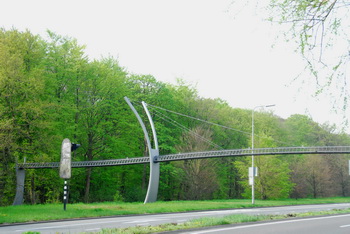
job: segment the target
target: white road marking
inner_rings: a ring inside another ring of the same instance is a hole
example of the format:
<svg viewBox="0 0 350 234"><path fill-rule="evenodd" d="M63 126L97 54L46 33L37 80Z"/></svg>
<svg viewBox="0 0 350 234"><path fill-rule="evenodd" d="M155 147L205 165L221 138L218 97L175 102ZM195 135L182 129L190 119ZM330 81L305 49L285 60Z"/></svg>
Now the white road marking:
<svg viewBox="0 0 350 234"><path fill-rule="evenodd" d="M219 211L221 210L215 211L211 211L201 212L196 213L198 214L222 214L237 213L241 213L255 211L260 211L260 209L237 209L235 210L227 210Z"/></svg>
<svg viewBox="0 0 350 234"><path fill-rule="evenodd" d="M176 220L179 222L186 222L188 220L183 219L181 220Z"/></svg>
<svg viewBox="0 0 350 234"><path fill-rule="evenodd" d="M124 223L143 223L148 222L146 223L150 222L165 220L163 219L146 219L144 220L137 220L133 221L123 222Z"/></svg>
<svg viewBox="0 0 350 234"><path fill-rule="evenodd" d="M85 231L98 231L102 229L100 228L96 228L92 229L85 229Z"/></svg>

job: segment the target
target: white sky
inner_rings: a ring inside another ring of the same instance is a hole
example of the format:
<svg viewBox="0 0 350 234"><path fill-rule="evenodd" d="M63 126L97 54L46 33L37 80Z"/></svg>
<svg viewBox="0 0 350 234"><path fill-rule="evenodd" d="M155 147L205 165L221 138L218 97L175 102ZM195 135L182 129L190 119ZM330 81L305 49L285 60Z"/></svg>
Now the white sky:
<svg viewBox="0 0 350 234"><path fill-rule="evenodd" d="M131 73L152 75L158 80L175 84L177 78L181 78L192 84L196 85L202 97L225 99L231 106L250 109L260 105L277 104L273 109L274 113L284 118L296 113L309 115L318 123L331 122L340 126L342 116L335 114L327 97L321 97L317 100L311 97L314 92L313 82L300 83L291 81L304 69L299 55L294 53L291 45L280 41L273 50L271 46L275 41L277 30L251 11L245 11L234 18L236 11L230 4L231 0L101 0L97 1L81 0L63 0L59 1L47 0L3 0L0 10L0 27L7 29L13 27L20 30L29 29L32 33L44 36L47 29L62 35L76 38L80 44L87 44L87 53L91 59L111 55L119 60L121 66L125 67Z"/></svg>

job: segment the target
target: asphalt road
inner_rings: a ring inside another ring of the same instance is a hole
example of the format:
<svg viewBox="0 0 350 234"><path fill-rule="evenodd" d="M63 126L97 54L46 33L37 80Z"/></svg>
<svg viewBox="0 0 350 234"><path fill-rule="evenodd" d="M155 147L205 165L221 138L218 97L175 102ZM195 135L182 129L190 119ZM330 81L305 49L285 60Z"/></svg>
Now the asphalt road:
<svg viewBox="0 0 350 234"><path fill-rule="evenodd" d="M206 211L195 212L177 213L166 214L148 215L122 216L111 217L105 218L64 221L47 222L41 223L24 224L4 226L0 226L0 233L4 233L9 234L14 233L19 234L24 232L33 231L39 232L43 234L56 233L73 233L98 231L104 228L118 228L134 226L142 226L157 225L165 223L182 223L192 219L203 217L216 217L234 214L249 214L253 215L258 214L277 214L300 213L310 211L314 211L338 209L350 208L350 203L343 203L341 204L309 205L291 206L277 207L255 208L224 210ZM350 216L348 220L350 225ZM347 231L350 233L350 227ZM258 234L263 233L259 231Z"/></svg>
<svg viewBox="0 0 350 234"><path fill-rule="evenodd" d="M247 224L227 226L223 226L201 230L191 231L184 231L178 233L189 234L208 234L212 233L225 234L250 234L254 233L265 234L296 234L294 233L303 234L350 234L350 214L346 214L344 215L340 215L319 217L298 219L267 222L260 222L252 224Z"/></svg>

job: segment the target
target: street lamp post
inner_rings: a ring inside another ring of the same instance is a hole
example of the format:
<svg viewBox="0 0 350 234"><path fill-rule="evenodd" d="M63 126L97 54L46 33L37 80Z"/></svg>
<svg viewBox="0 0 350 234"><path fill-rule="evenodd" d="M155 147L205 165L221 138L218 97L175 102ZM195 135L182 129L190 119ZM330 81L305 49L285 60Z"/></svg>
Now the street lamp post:
<svg viewBox="0 0 350 234"><path fill-rule="evenodd" d="M266 108L275 106L275 104L271 105L267 105L257 106L253 108L252 113L252 134L251 138L252 148L252 181L251 179L252 185L252 204L255 204L255 177L256 171L254 167L254 152L253 154L254 148L254 113L255 109L260 108Z"/></svg>

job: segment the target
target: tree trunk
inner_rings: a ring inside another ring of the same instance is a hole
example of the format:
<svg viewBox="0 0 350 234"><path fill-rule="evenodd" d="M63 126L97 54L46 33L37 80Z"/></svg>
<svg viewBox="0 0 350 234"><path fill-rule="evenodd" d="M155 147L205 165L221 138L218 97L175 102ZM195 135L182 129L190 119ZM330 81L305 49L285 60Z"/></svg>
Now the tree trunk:
<svg viewBox="0 0 350 234"><path fill-rule="evenodd" d="M31 186L30 195L31 203L33 206L36 202L35 189L35 182L34 175L32 175L31 180Z"/></svg>
<svg viewBox="0 0 350 234"><path fill-rule="evenodd" d="M91 176L92 168L87 168L86 173L86 184L85 189L84 202L87 203L89 202L89 194L90 188Z"/></svg>
<svg viewBox="0 0 350 234"><path fill-rule="evenodd" d="M317 198L317 184L315 176L314 175L312 179L313 191L313 197L316 198Z"/></svg>
<svg viewBox="0 0 350 234"><path fill-rule="evenodd" d="M87 203L89 202L89 196L90 186L91 180L92 168L87 168L86 173L86 184L85 189L84 202ZM92 134L88 134L88 146L87 155L87 160L89 161L93 160L93 152L92 148L93 144L93 138Z"/></svg>

